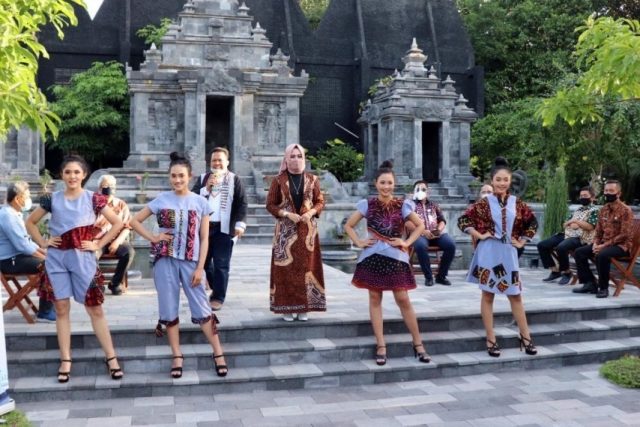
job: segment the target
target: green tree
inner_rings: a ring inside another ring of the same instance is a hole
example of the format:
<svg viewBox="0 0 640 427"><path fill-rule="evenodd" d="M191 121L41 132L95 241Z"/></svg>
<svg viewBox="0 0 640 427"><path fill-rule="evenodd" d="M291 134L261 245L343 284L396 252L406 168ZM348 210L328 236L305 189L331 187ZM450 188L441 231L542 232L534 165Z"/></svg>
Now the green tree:
<svg viewBox="0 0 640 427"><path fill-rule="evenodd" d="M592 16L587 19L586 24L578 29L581 33L575 48L576 64L580 71L573 85L558 90L553 97L544 101L538 110L538 116L542 118L544 124L551 127L559 117L573 126L577 123L602 120L603 107L611 102L636 101L640 98L640 27L640 21L621 18L615 19L608 17L596 18Z"/></svg>
<svg viewBox="0 0 640 427"><path fill-rule="evenodd" d="M152 24L147 25L141 28L136 31L136 35L144 40L145 44L149 46L155 44L157 48L160 48L162 44L162 39L165 35L168 30L169 26L172 22L172 20L168 18L162 18L159 26Z"/></svg>
<svg viewBox="0 0 640 427"><path fill-rule="evenodd" d="M308 20L311 28L316 29L319 25L328 7L330 0L298 0L300 6Z"/></svg>
<svg viewBox="0 0 640 427"><path fill-rule="evenodd" d="M565 170L563 165L559 165L553 172L548 173L545 191L544 226L543 235L543 239L549 238L563 229L562 225L566 220L568 209L568 191Z"/></svg>
<svg viewBox="0 0 640 427"><path fill-rule="evenodd" d="M52 89L56 101L51 104L52 110L63 119L60 128L60 139L50 142L53 147L61 149L65 152L75 151L101 166L106 158L113 158L114 154L128 153L129 111L128 87L122 65L116 62L101 63L96 61L88 70L74 75L68 85L55 85Z"/></svg>
<svg viewBox="0 0 640 427"><path fill-rule="evenodd" d="M24 124L40 132L43 138L49 132L57 138L59 119L50 109L45 97L36 84L36 76L38 69L38 60L49 57L45 47L38 41L38 33L43 26L50 24L56 31L59 38L63 38L63 28L69 25L77 25L77 19L74 12L74 4L85 7L84 0L0 0L0 138L4 138L10 129Z"/></svg>
<svg viewBox="0 0 640 427"><path fill-rule="evenodd" d="M358 152L352 147L336 137L335 139L327 141L327 146L319 150L315 156L308 156L310 162L313 169L320 170L327 170L333 174L339 181L344 182L355 181L361 177L364 169L364 155Z"/></svg>

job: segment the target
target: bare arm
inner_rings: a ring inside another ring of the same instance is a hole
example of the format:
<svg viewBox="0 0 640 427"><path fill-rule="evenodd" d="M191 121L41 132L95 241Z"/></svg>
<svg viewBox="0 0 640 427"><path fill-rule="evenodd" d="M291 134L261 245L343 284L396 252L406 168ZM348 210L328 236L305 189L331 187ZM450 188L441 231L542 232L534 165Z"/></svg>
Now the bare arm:
<svg viewBox="0 0 640 427"><path fill-rule="evenodd" d="M156 243L163 240L168 241L170 240L170 236L166 233L162 233L155 235L145 228L142 222L148 218L152 213L146 205L142 210L138 212L135 216L131 218L130 223L131 228L142 237L147 240L153 243Z"/></svg>
<svg viewBox="0 0 640 427"><path fill-rule="evenodd" d="M360 240L354 228L360 221L364 217L358 210L352 214L344 225L344 229L347 234L351 240L357 247L361 248L365 248L370 246L375 243L375 239Z"/></svg>
<svg viewBox="0 0 640 427"><path fill-rule="evenodd" d="M209 221L209 215L205 215L201 218L201 222L199 234L200 242L198 263L192 277L192 287L201 285L204 272L204 266L208 252Z"/></svg>

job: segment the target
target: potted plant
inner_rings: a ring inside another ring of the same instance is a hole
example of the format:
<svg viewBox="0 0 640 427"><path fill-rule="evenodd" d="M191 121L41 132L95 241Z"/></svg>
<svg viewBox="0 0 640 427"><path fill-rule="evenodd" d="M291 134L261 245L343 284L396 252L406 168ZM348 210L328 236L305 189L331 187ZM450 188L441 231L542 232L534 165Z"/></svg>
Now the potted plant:
<svg viewBox="0 0 640 427"><path fill-rule="evenodd" d="M147 201L146 186L148 181L149 175L147 171L142 175L137 175L136 178L139 187L139 191L135 195L137 203L143 204Z"/></svg>

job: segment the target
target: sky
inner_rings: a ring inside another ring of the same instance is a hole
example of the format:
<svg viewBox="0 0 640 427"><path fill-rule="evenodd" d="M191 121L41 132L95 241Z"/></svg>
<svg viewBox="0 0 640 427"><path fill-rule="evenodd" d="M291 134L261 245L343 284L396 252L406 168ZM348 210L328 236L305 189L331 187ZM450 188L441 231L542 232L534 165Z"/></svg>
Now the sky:
<svg viewBox="0 0 640 427"><path fill-rule="evenodd" d="M104 0L85 0L85 1L87 5L89 14L92 20L93 20Z"/></svg>

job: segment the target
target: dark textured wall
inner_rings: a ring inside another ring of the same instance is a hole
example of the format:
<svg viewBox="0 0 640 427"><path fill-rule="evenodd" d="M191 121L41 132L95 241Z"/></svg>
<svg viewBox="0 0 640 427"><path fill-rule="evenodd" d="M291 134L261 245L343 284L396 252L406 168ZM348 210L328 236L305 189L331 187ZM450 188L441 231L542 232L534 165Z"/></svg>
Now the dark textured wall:
<svg viewBox="0 0 640 427"><path fill-rule="evenodd" d="M359 135L358 105L366 96L367 89L376 79L390 74L403 66L401 58L409 48L413 36L428 56L427 64L436 66L444 80L449 73L456 82L456 86L470 101L469 105L482 115L484 109L482 68L475 67L473 51L453 1L449 0L338 0L332 1L318 29L312 30L295 0L245 0L255 21L260 21L275 49L280 48L289 55L297 73L304 68L311 77L309 86L301 102L301 143L313 150L322 146L327 139L338 137L358 146L359 141L333 124L337 123ZM60 42L52 31L44 31L42 38L51 55L51 60L42 60L39 75L39 84L44 90L56 81L63 81L76 70L86 69L93 61L117 60L137 68L142 60L143 43L134 33L148 23L158 24L162 17L176 18L185 0L105 0L93 22L84 10L76 9L80 25L66 30L64 40Z"/></svg>

